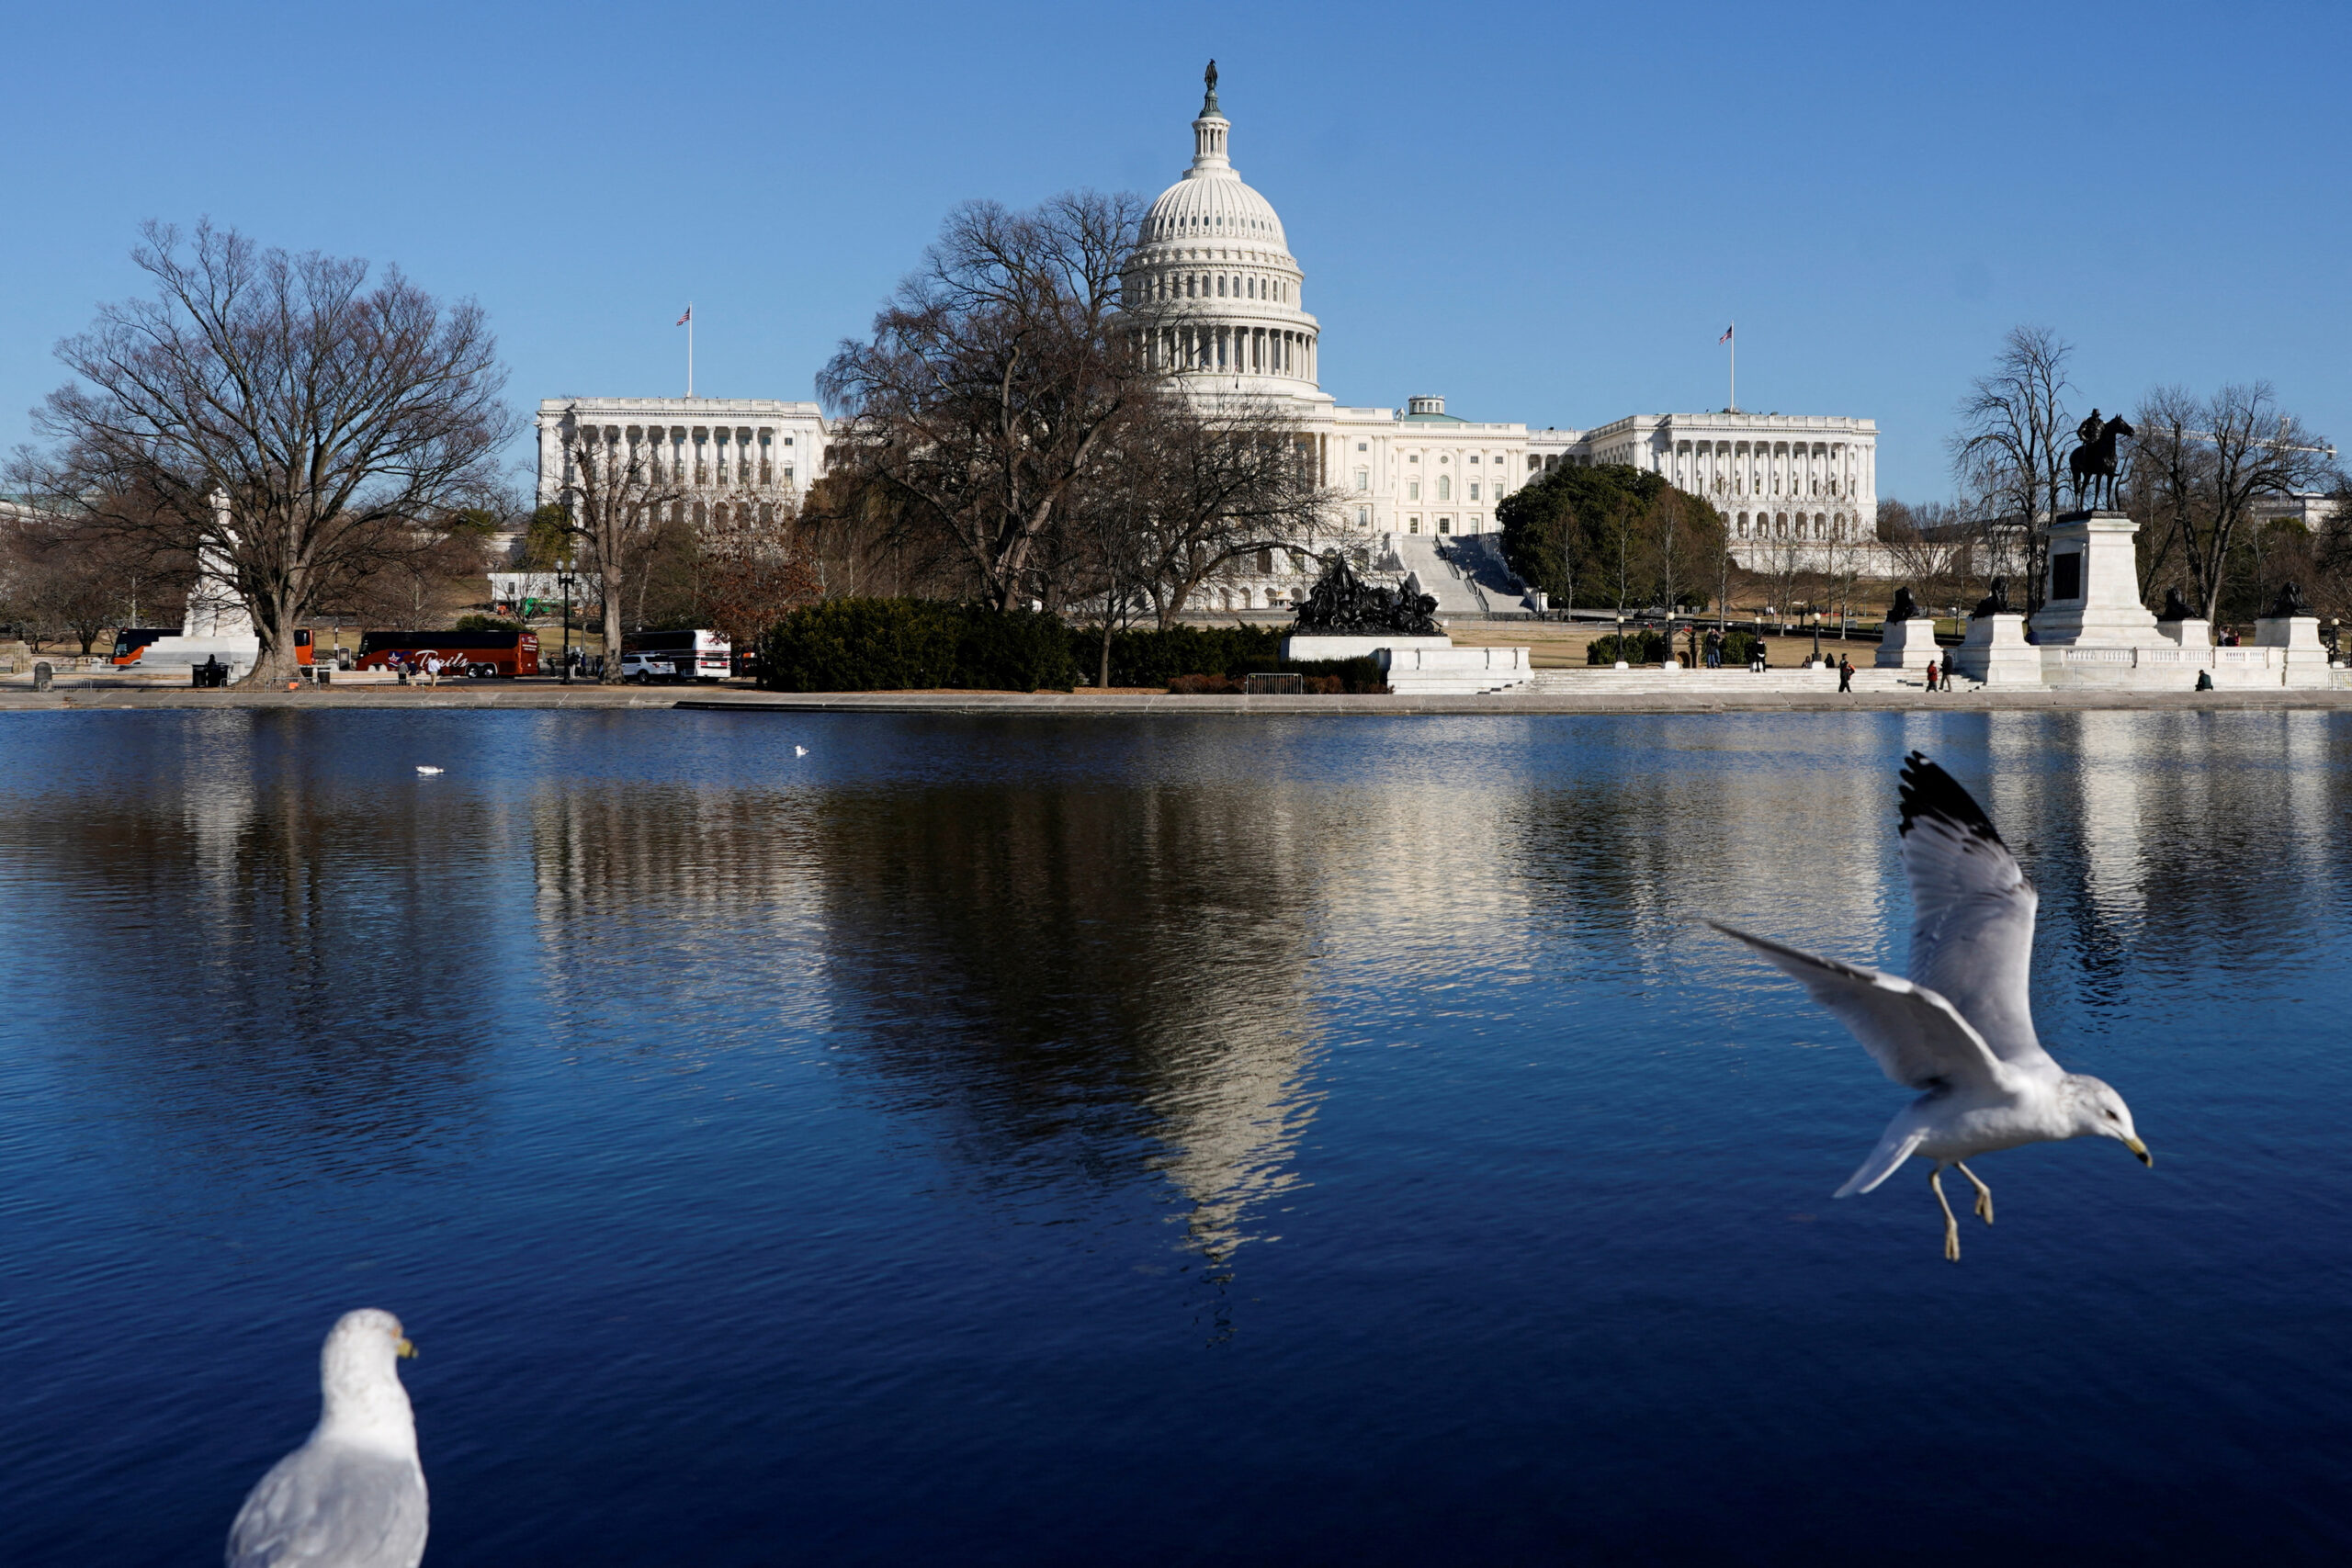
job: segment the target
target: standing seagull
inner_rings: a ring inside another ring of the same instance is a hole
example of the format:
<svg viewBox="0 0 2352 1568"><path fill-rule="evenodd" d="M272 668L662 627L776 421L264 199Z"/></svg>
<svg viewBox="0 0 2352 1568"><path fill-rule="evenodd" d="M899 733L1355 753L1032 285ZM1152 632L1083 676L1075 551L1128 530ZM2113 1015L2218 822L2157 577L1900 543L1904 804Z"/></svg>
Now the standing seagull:
<svg viewBox="0 0 2352 1568"><path fill-rule="evenodd" d="M396 1359L416 1355L397 1317L379 1309L362 1309L344 1314L327 1337L322 1354L322 1416L307 1441L276 1464L252 1490L232 1524L226 1551L227 1568L418 1568L427 1536L428 1509L411 1405L398 1375Z"/></svg>
<svg viewBox="0 0 2352 1568"><path fill-rule="evenodd" d="M1902 853L1915 908L1909 980L1815 955L1710 921L1796 979L1852 1032L1894 1081L1924 1093L1892 1120L1874 1151L1834 1196L1871 1191L1913 1154L1935 1162L1928 1179L1945 1217L1945 1257L1959 1261L1959 1227L1939 1182L1942 1169L1955 1166L1976 1189L1975 1213L1993 1224L1990 1190L1962 1162L1967 1157L2031 1143L2094 1134L2115 1138L2148 1166L2153 1163L2120 1095L2098 1077L2064 1072L2040 1045L2030 1021L2028 982L2038 895L1979 806L1945 771L1915 750L1905 761L1900 788Z"/></svg>

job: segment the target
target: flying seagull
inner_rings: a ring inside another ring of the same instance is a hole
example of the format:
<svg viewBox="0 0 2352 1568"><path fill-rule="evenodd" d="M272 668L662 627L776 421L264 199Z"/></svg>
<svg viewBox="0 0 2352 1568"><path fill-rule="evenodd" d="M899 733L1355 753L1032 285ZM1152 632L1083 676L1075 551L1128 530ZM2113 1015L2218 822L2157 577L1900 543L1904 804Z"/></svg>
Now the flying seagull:
<svg viewBox="0 0 2352 1568"><path fill-rule="evenodd" d="M2038 1142L2096 1134L2119 1140L2145 1165L2154 1163L2120 1094L2098 1077L2065 1072L2041 1049L2030 1020L2028 980L2038 896L1981 807L1944 770L1916 750L1905 761L1900 790L1902 853L1915 908L1909 979L1817 956L1711 921L1798 981L1864 1045L1890 1078L1922 1094L1890 1122L1875 1149L1834 1196L1871 1191L1914 1154L1934 1162L1928 1178L1945 1219L1945 1257L1959 1261L1959 1228L1939 1180L1946 1167L1956 1167L1976 1189L1975 1213L1990 1225L1994 1218L1990 1190L1963 1162L1967 1157Z"/></svg>
<svg viewBox="0 0 2352 1568"><path fill-rule="evenodd" d="M428 1506L411 1406L397 1373L397 1359L416 1355L395 1315L374 1308L345 1314L327 1337L322 1354L322 1415L308 1440L277 1462L251 1491L232 1526L226 1553L227 1568L418 1568L427 1537Z"/></svg>

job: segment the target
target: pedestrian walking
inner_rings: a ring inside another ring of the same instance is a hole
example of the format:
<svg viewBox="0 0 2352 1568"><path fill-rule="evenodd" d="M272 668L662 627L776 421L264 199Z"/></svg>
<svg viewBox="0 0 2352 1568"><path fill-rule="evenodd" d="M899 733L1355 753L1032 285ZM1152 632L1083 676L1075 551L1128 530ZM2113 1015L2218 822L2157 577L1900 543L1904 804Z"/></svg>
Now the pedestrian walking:
<svg viewBox="0 0 2352 1568"><path fill-rule="evenodd" d="M1838 692L1843 693L1851 693L1851 681L1856 670L1849 656L1841 655L1838 666L1839 677Z"/></svg>
<svg viewBox="0 0 2352 1568"><path fill-rule="evenodd" d="M396 674L397 683L403 686L410 684L411 677L410 662L405 653L394 652L388 656L387 662Z"/></svg>
<svg viewBox="0 0 2352 1568"><path fill-rule="evenodd" d="M423 661L426 686L437 688L437 678L443 662L437 652L427 653Z"/></svg>
<svg viewBox="0 0 2352 1568"><path fill-rule="evenodd" d="M1925 671L1927 691L1932 693L1939 689L1939 669L1937 660L1931 659Z"/></svg>

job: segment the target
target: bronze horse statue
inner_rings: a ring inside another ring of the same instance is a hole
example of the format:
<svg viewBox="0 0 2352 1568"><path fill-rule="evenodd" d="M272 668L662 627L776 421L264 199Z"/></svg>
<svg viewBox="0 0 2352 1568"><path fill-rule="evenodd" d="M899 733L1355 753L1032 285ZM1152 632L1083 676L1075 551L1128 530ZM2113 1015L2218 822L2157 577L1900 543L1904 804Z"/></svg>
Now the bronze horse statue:
<svg viewBox="0 0 2352 1568"><path fill-rule="evenodd" d="M2137 432L2120 415L2099 423L2095 409L2077 432L2083 442L2070 454L2069 466L2077 505L2097 509L2103 489L2108 507L2115 505L2119 472L2118 438L2134 435Z"/></svg>

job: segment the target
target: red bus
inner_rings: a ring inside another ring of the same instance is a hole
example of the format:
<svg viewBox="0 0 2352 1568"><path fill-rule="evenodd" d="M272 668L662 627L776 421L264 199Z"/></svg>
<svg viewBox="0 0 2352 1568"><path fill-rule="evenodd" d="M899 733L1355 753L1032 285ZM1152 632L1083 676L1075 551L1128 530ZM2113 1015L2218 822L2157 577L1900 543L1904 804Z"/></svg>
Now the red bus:
<svg viewBox="0 0 2352 1568"><path fill-rule="evenodd" d="M526 629L472 631L366 631L363 635L355 667L360 670L386 670L391 654L398 653L413 666L437 653L445 674L481 677L512 677L540 672L537 633Z"/></svg>

